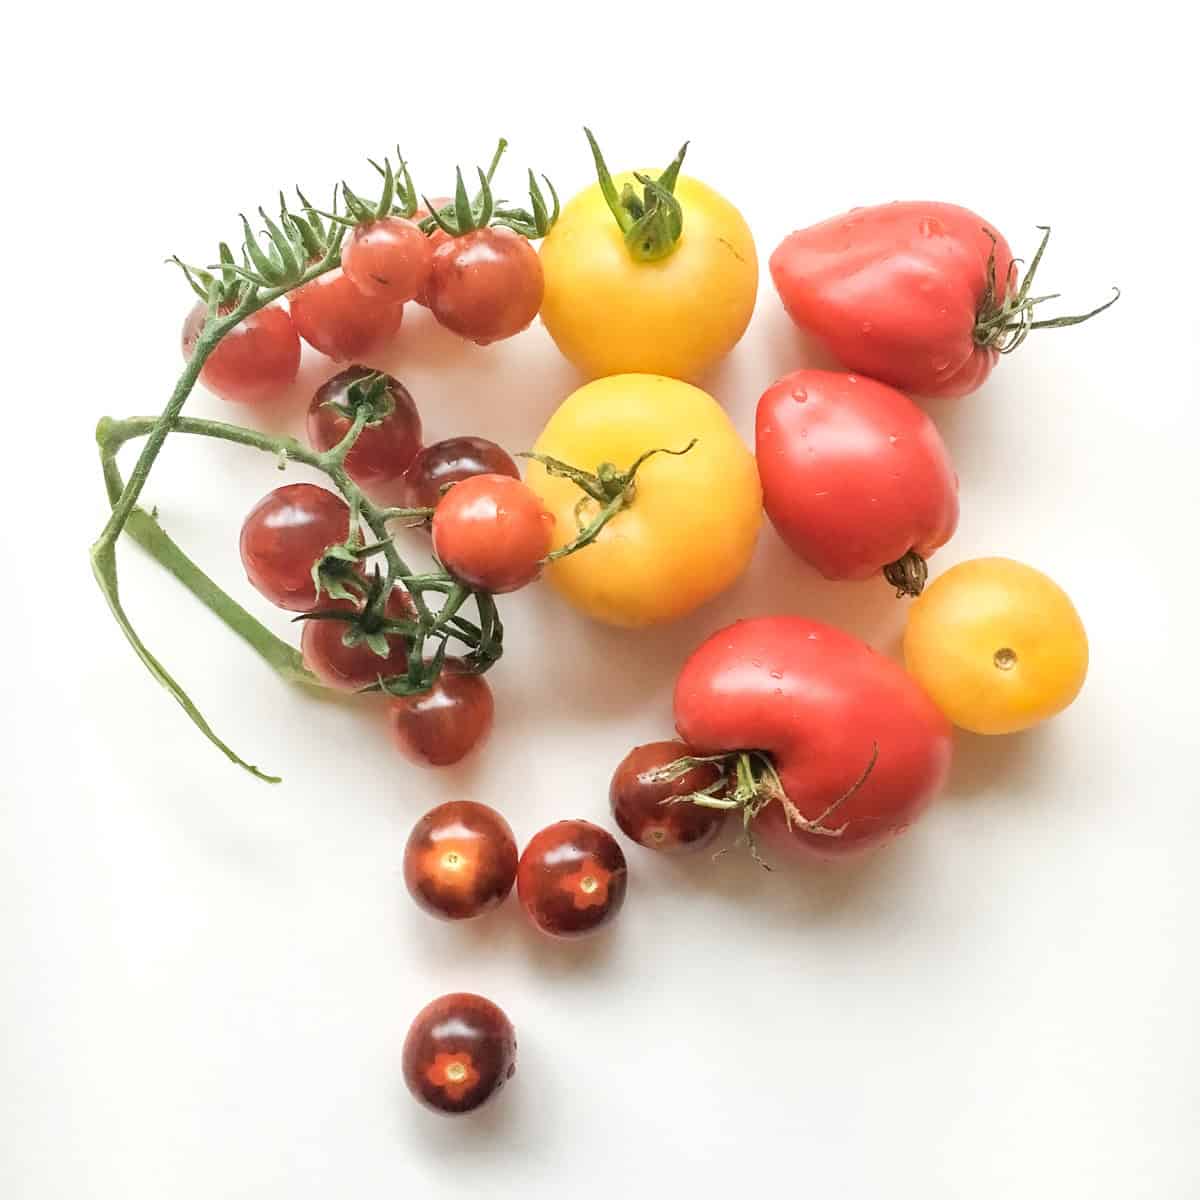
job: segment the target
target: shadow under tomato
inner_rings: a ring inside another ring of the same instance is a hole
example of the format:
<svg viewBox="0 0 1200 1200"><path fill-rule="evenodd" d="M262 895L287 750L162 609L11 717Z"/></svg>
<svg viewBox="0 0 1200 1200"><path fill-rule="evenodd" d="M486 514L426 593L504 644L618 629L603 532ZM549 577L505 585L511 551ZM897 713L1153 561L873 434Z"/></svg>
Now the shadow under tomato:
<svg viewBox="0 0 1200 1200"><path fill-rule="evenodd" d="M1054 755L1050 744L1054 736L1052 725L1048 724L1013 734L990 736L979 735L956 729L954 733L954 755L943 798L950 801L981 798L1001 800L1008 805L1013 799L1035 794L1037 776L1044 761L1053 759Z"/></svg>

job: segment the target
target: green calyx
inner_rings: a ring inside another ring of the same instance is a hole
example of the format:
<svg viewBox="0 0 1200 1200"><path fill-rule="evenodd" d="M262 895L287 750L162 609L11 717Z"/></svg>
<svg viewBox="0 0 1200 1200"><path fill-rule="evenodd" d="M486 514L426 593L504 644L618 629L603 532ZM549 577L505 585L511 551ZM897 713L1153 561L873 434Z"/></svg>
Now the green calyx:
<svg viewBox="0 0 1200 1200"><path fill-rule="evenodd" d="M884 567L882 573L889 584L895 588L897 598L920 596L927 581L928 571L926 560L915 551L910 550L898 560Z"/></svg>
<svg viewBox="0 0 1200 1200"><path fill-rule="evenodd" d="M359 368L365 373L352 383L341 398L332 397L322 406L330 408L352 422L360 410L365 412L365 424L369 426L379 424L394 412L396 405L385 373Z"/></svg>
<svg viewBox="0 0 1200 1200"><path fill-rule="evenodd" d="M652 262L668 257L675 249L683 231L683 210L673 194L688 145L687 141L682 145L675 158L657 178L635 172L635 178L643 186L641 195L628 183L618 192L598 144L590 129L584 128L593 157L600 187L607 204L623 234L628 253L637 262Z"/></svg>

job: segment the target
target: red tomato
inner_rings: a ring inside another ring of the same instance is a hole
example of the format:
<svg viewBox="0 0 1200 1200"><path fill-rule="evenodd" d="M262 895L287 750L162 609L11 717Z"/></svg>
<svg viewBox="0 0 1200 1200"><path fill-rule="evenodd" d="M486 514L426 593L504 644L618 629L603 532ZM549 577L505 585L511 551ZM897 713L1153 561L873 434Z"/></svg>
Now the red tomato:
<svg viewBox="0 0 1200 1200"><path fill-rule="evenodd" d="M271 305L247 317L226 334L210 354L200 372L200 381L208 390L230 402L250 405L270 403L295 381L300 361L300 342L289 313L278 305ZM201 301L188 314L182 332L182 349L185 360L190 358L206 320L207 306Z"/></svg>
<svg viewBox="0 0 1200 1200"><path fill-rule="evenodd" d="M389 721L395 744L410 761L422 766L447 766L458 762L486 738L491 729L494 716L494 700L490 687L482 675L463 672L462 664L455 659L447 659L440 674L429 691L412 696L391 698L389 705Z"/></svg>
<svg viewBox="0 0 1200 1200"><path fill-rule="evenodd" d="M429 240L414 222L397 216L386 216L356 227L343 247L342 268L347 278L365 295L379 300L403 303L414 298L423 290L430 270L432 250Z"/></svg>
<svg viewBox="0 0 1200 1200"><path fill-rule="evenodd" d="M435 508L449 486L476 475L497 474L519 479L520 473L512 457L499 445L482 437L464 436L444 440L424 447L413 460L405 474L399 505L411 508Z"/></svg>
<svg viewBox="0 0 1200 1200"><path fill-rule="evenodd" d="M403 304L371 298L359 291L340 269L334 269L291 292L288 299L292 320L301 337L317 350L335 361L346 361L358 359L379 348L399 330L403 316Z"/></svg>
<svg viewBox="0 0 1200 1200"><path fill-rule="evenodd" d="M476 475L451 487L438 502L432 520L433 549L437 557L451 574L472 588L498 593L516 591L536 578L551 547L554 518L543 507L537 495L523 483L503 474Z"/></svg>
<svg viewBox="0 0 1200 1200"><path fill-rule="evenodd" d="M762 395L757 408L756 451L766 510L780 536L795 553L831 580L852 580L869 578L912 552L924 559L951 537L958 521L958 484L941 437L927 415L900 392L864 377L817 370L801 370L781 378Z"/></svg>
<svg viewBox="0 0 1200 1200"><path fill-rule="evenodd" d="M609 832L585 820L564 820L547 827L534 836L520 856L517 875L518 898L529 917L542 932L558 938L573 938L588 935L614 919L624 903L627 885L627 864L619 845Z"/></svg>
<svg viewBox="0 0 1200 1200"><path fill-rule="evenodd" d="M870 847L905 829L919 816L943 783L951 761L951 727L927 696L899 666L846 632L800 617L770 617L740 621L713 635L686 662L675 687L675 722L681 737L701 755L754 750L771 758L787 798L803 820L833 833L800 826L778 798L766 804L752 824L752 833L775 846L831 858Z"/></svg>
<svg viewBox="0 0 1200 1200"><path fill-rule="evenodd" d="M432 252L436 250L452 236L439 226L435 225L430 233L426 235ZM428 307L428 271L426 279L415 298L416 302L424 307ZM428 209L422 206L417 208L411 217L414 222L418 222L430 215ZM452 203L448 197L436 197L431 201L437 211Z"/></svg>
<svg viewBox="0 0 1200 1200"><path fill-rule="evenodd" d="M378 678L402 674L408 669L407 646L404 637L388 636L390 651L386 657L380 656L363 640L348 647L343 639L350 628L348 621L315 619L304 621L301 637L301 649L305 666L329 687L345 691L358 691L376 682ZM416 613L409 593L400 588L395 588L386 604L386 617L395 620L412 620ZM360 610L361 606L345 600L332 600L320 606L325 611L344 611L348 614Z"/></svg>

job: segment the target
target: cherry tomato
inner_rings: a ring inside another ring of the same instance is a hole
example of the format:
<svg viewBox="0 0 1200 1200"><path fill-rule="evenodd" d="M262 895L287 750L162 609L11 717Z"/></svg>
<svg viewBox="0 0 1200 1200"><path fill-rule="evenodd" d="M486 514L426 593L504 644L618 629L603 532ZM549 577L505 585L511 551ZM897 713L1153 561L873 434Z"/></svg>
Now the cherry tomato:
<svg viewBox="0 0 1200 1200"><path fill-rule="evenodd" d="M930 418L902 393L864 377L817 370L799 370L781 378L762 395L757 408L757 460L767 514L786 544L830 580L865 579L887 569L889 578L914 595L924 581L924 559L951 537L958 521L958 482L942 440ZM911 554L919 557L918 578L905 580L900 560Z"/></svg>
<svg viewBox="0 0 1200 1200"><path fill-rule="evenodd" d="M313 567L329 547L347 540L350 523L350 510L342 498L330 491L312 484L300 483L277 488L262 499L244 520L240 537L240 554L249 580L260 593L279 607L294 611L308 611L318 606L318 597L312 574Z"/></svg>
<svg viewBox="0 0 1200 1200"><path fill-rule="evenodd" d="M386 216L356 227L342 248L342 269L349 280L364 295L380 300L403 303L416 297L425 286L431 265L432 249L428 238L414 222L397 216Z"/></svg>
<svg viewBox="0 0 1200 1200"><path fill-rule="evenodd" d="M1068 596L1057 584L1036 569L1006 558L982 558L958 564L934 581L911 609L903 645L907 667L953 724L978 734L1004 734L1032 727L1065 709L1076 698L1086 678L1089 654L1086 632Z"/></svg>
<svg viewBox="0 0 1200 1200"><path fill-rule="evenodd" d="M426 235L429 243L431 254L452 237L436 223L431 231ZM428 308L428 271L425 280L421 288L415 297L416 303ZM416 223L430 215L429 210L423 206L416 208L411 219ZM440 210L450 204L451 200L447 197L436 197L432 200L435 210Z"/></svg>
<svg viewBox="0 0 1200 1200"><path fill-rule="evenodd" d="M512 336L528 327L540 310L543 294L542 265L537 253L523 236L505 227L487 227L448 239L434 251L426 293L427 304L440 324L463 337L483 346Z"/></svg>
<svg viewBox="0 0 1200 1200"><path fill-rule="evenodd" d="M406 1037L402 1054L403 1073L408 1090L421 1105L443 1115L458 1115L475 1110L496 1095L515 1074L517 1045L514 1029L506 1014L490 1000L468 992L445 995L431 1002L416 1015Z"/></svg>
<svg viewBox="0 0 1200 1200"><path fill-rule="evenodd" d="M413 508L435 508L450 485L477 475L492 474L520 479L520 472L512 457L496 443L480 437L465 436L447 439L424 447L414 458L404 476L399 506Z"/></svg>
<svg viewBox="0 0 1200 1200"><path fill-rule="evenodd" d="M364 640L347 647L343 638L351 627L349 623L337 620L316 619L303 622L301 649L305 666L329 687L351 692L360 690L376 682L378 678L402 674L407 670L407 642L400 636L388 636L389 653L386 657L378 655ZM395 588L387 601L385 611L387 618L395 620L411 620L416 614L410 595L401 588ZM348 614L361 610L361 606L339 598L319 606L326 611L344 611Z"/></svg>
<svg viewBox="0 0 1200 1200"><path fill-rule="evenodd" d="M403 304L368 297L358 290L340 269L335 269L313 280L289 294L289 303L292 319L301 337L317 350L335 361L348 361L358 359L379 348L399 330L403 317Z"/></svg>
<svg viewBox="0 0 1200 1200"><path fill-rule="evenodd" d="M535 925L545 933L560 938L573 938L590 934L614 919L624 903L627 885L627 868L624 856L614 837L601 827L582 820L564 820L546 827L533 837L521 855L516 878L520 902Z"/></svg>
<svg viewBox="0 0 1200 1200"><path fill-rule="evenodd" d="M272 402L295 381L300 361L300 342L289 313L278 305L270 305L245 318L226 334L210 354L200 372L200 381L207 389L229 402L254 405ZM182 332L182 349L185 360L190 359L206 320L207 306L201 301L188 314Z"/></svg>
<svg viewBox="0 0 1200 1200"><path fill-rule="evenodd" d="M390 698L389 721L395 743L410 761L423 766L447 766L458 762L485 739L490 731L494 715L494 702L491 690L483 676L467 672L459 660L447 659L440 674L429 691L413 696Z"/></svg>
<svg viewBox="0 0 1200 1200"><path fill-rule="evenodd" d="M753 822L752 832L779 847L831 858L873 846L908 827L919 816L942 785L951 761L952 744L949 724L926 694L899 666L842 630L800 617L770 617L739 621L708 638L686 662L676 684L674 706L677 731L701 755L753 750L770 758L793 811L790 815L778 798L766 804Z"/></svg>
<svg viewBox="0 0 1200 1200"><path fill-rule="evenodd" d="M378 423L365 426L345 460L346 471L363 489L372 490L397 483L420 449L422 432L420 416L411 395L400 381L386 374L386 395L392 406L391 412ZM330 378L314 394L307 414L307 432L309 440L316 450L325 451L336 445L349 429L351 422L337 406L346 404L346 395L352 385L376 373L366 366L353 365Z"/></svg>
<svg viewBox="0 0 1200 1200"><path fill-rule="evenodd" d="M514 836L508 823L497 810L473 801L451 801L434 808L418 821L409 836L404 855L404 873L407 889L418 906L431 915L448 920L470 919L498 906L511 892L516 875L518 857Z"/></svg>
<svg viewBox="0 0 1200 1200"><path fill-rule="evenodd" d="M721 777L721 770L714 764L697 765L674 780L663 782L648 781L642 776L694 752L680 741L659 741L635 747L621 762L613 775L610 787L610 806L618 825L627 836L648 848L672 854L702 849L714 841L723 825L728 812L685 802L671 804L668 800L708 788Z"/></svg>

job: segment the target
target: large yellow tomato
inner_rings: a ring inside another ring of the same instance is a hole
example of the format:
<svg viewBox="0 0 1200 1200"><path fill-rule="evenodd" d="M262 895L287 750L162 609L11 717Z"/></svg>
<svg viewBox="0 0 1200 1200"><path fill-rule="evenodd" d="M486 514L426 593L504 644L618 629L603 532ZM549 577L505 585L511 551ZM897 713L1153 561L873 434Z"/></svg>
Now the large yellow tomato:
<svg viewBox="0 0 1200 1200"><path fill-rule="evenodd" d="M682 210L682 233L670 254L650 262L634 258L598 183L567 202L540 250L545 280L542 320L562 353L591 377L638 371L693 380L730 351L744 333L753 311L759 275L752 233L736 208L702 182L680 175L673 190ZM631 172L614 177L616 188L641 186Z"/></svg>
<svg viewBox="0 0 1200 1200"><path fill-rule="evenodd" d="M716 401L696 387L661 375L627 374L597 380L577 390L554 412L533 451L592 473L606 463L624 473L646 450L680 450L696 439L686 455L656 453L639 467L625 506L604 526L595 542L547 566L546 578L575 605L597 619L620 626L641 627L681 617L731 584L749 563L761 522L761 493L755 460ZM542 464L531 459L525 479L555 519L553 547L568 545L602 508L573 481L550 474Z"/></svg>
<svg viewBox="0 0 1200 1200"><path fill-rule="evenodd" d="M1088 662L1088 642L1081 620L1066 593L1042 572L1007 558L984 558L958 564L929 585L911 607L904 640L904 655L909 670L950 720L960 727L979 734L1002 734L1032 727L1070 705L1084 683Z"/></svg>

